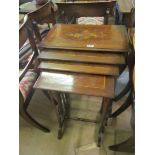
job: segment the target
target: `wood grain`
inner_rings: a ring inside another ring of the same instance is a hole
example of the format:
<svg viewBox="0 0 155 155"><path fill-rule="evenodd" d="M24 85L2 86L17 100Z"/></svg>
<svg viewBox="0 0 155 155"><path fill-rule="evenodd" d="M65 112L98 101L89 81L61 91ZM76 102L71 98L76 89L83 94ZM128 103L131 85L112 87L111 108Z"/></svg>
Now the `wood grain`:
<svg viewBox="0 0 155 155"><path fill-rule="evenodd" d="M127 32L125 26L121 25L88 25L68 24L56 24L52 30L50 30L46 37L43 39L39 46L41 47L50 48L62 49L85 50L89 50L108 51L123 52L127 52L128 48L128 43Z"/></svg>
<svg viewBox="0 0 155 155"><path fill-rule="evenodd" d="M107 53L103 53L91 52L77 51L59 50L46 50L44 49L40 54L38 58L40 61L49 60L69 61L74 62L92 63L105 64L115 64L121 65L126 63L125 56L121 54Z"/></svg>
<svg viewBox="0 0 155 155"><path fill-rule="evenodd" d="M61 71L66 72L83 73L88 74L105 75L109 75L118 76L119 74L119 67L115 66L105 65L87 64L75 63L66 63L58 61L56 62L41 62L39 66L39 69L43 71Z"/></svg>
<svg viewBox="0 0 155 155"><path fill-rule="evenodd" d="M91 76L87 75L71 74L53 73L42 72L38 79L37 80L34 86L34 88L46 90L52 90L62 92L67 92L85 95L100 96L108 97L113 98L114 96L115 81L114 77L100 76Z"/></svg>

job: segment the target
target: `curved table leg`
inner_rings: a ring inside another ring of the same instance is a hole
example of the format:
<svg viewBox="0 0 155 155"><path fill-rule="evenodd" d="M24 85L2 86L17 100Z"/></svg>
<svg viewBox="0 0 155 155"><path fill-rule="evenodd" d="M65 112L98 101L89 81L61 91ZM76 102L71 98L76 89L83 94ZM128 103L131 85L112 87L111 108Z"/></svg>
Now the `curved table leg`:
<svg viewBox="0 0 155 155"><path fill-rule="evenodd" d="M132 102L131 97L131 91L129 95L121 107L114 112L112 113L110 117L116 117L123 112L130 106Z"/></svg>
<svg viewBox="0 0 155 155"><path fill-rule="evenodd" d="M101 142L104 132L105 127L107 120L107 118L109 114L109 110L111 107L112 103L112 99L108 98L103 98L102 103L102 108L101 121L99 129L98 138L98 140L97 144L99 148L101 146Z"/></svg>
<svg viewBox="0 0 155 155"><path fill-rule="evenodd" d="M64 100L65 102L66 116L68 118L70 118L70 103L71 105L70 101L70 97L68 93L63 93Z"/></svg>
<svg viewBox="0 0 155 155"><path fill-rule="evenodd" d="M52 91L48 92L50 93L50 96L51 100L54 104L56 114L58 121L58 127L59 125L58 130L58 139L61 139L63 135L63 128L66 112L65 105L63 97L63 93L53 92L54 91L50 92Z"/></svg>

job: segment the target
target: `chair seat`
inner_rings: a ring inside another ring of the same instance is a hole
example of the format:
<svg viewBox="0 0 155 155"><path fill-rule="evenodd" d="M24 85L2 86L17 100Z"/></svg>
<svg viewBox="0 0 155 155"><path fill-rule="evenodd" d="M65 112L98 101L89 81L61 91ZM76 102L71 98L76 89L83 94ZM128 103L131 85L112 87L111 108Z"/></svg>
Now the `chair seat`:
<svg viewBox="0 0 155 155"><path fill-rule="evenodd" d="M37 78L37 73L30 71L28 71L20 82L19 84L19 88L23 96L25 102L26 99L33 87L33 85L35 82Z"/></svg>
<svg viewBox="0 0 155 155"><path fill-rule="evenodd" d="M89 25L87 24L94 25L100 25L104 24L104 17L81 17L77 19L77 24L82 24Z"/></svg>
<svg viewBox="0 0 155 155"><path fill-rule="evenodd" d="M32 55L32 52L28 52L22 56L19 60L20 66L25 66L30 60ZM23 68L24 67L22 67L22 68Z"/></svg>

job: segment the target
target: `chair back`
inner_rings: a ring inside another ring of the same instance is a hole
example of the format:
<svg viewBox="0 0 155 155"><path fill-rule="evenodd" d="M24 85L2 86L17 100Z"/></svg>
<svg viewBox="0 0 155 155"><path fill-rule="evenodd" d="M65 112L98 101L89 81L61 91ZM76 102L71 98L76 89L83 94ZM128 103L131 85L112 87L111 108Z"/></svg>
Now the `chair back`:
<svg viewBox="0 0 155 155"><path fill-rule="evenodd" d="M86 17L104 17L104 24L108 24L108 18L111 14L113 17L114 13L114 9L115 1L113 0L104 0L102 1L83 1L65 2L59 2L57 3L58 7L58 10L61 17L66 17L70 18L75 17L73 18Z"/></svg>
<svg viewBox="0 0 155 155"><path fill-rule="evenodd" d="M34 32L36 37L38 41L41 41L42 39L41 35L39 31L39 29L37 25L38 24L45 24L45 23L54 25L56 22L54 10L54 4L50 1L48 2L38 9L34 11L29 13L28 16L30 19L33 25Z"/></svg>
<svg viewBox="0 0 155 155"><path fill-rule="evenodd" d="M54 14L54 4L50 1L46 3L44 5L38 9L34 11L29 13L28 16L32 22L36 22L37 24L41 24L48 23L48 24L50 23L55 24L56 22Z"/></svg>
<svg viewBox="0 0 155 155"><path fill-rule="evenodd" d="M19 30L19 52L21 48L22 49L25 44L27 44L27 42L29 42L32 49L32 53L31 57L26 65L22 71L19 77L19 81L21 81L21 80L24 76L26 73L30 68L33 62L36 57L37 55L38 57L38 50L36 46L34 37L33 36L33 32L32 25L27 15L24 17L24 21Z"/></svg>

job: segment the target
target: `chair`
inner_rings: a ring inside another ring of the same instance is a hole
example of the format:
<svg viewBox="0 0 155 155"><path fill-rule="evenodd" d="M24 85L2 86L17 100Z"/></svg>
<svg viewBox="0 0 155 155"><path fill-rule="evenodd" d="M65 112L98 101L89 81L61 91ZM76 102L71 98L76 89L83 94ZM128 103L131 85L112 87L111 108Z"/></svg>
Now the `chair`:
<svg viewBox="0 0 155 155"><path fill-rule="evenodd" d="M37 41L40 42L46 33L49 29L46 31L45 29L44 33L41 33L44 35L41 35L40 31L39 33L39 29L37 25L38 24L45 24L43 23L51 24L52 22L53 26L56 22L55 17L55 9L56 9L54 5L51 1L49 1L40 8L39 9L28 14L29 19L30 17L31 23L33 26L33 30L34 30ZM54 98L56 98L55 102L59 102L58 101L62 103L63 105L65 102L65 106L67 105L68 107L67 103L69 103L70 98L68 94L66 93L62 93L56 92L58 93L54 93L56 97ZM48 92L43 90L43 92L50 101L51 99L49 95ZM68 113L66 110L65 114ZM55 107L57 108L57 104Z"/></svg>
<svg viewBox="0 0 155 155"><path fill-rule="evenodd" d="M28 21L27 15L24 19L24 23L22 25L19 30L19 48L21 49L24 44L29 40L31 47L33 52L29 60L29 61L21 72L19 78L19 112L22 117L28 122L37 128L38 128L45 132L47 132L51 131L39 123L34 119L32 117L27 111L28 106L30 101L32 97L34 92L33 85L37 79L38 75L37 71L35 66L33 70L29 70L33 62L35 61L35 65L37 66L37 64L35 60L37 55L38 55L38 51L36 46L35 43L32 32L32 27L29 20Z"/></svg>
<svg viewBox="0 0 155 155"><path fill-rule="evenodd" d="M40 41L43 36L47 33L50 28L50 25L48 24L55 24L55 20L53 12L54 12L53 7L55 10L55 7L53 3L51 2L47 2L47 3L39 7L40 8L36 10L29 14L28 15L31 20L32 24L33 22L33 27L34 31L37 41ZM28 62L30 57L32 53L32 51L30 47L30 44L28 43L21 49L20 50L20 68L24 68L22 67ZM47 23L48 25L48 29L46 25L46 28L45 25L41 26L40 30L37 25L38 24L44 24Z"/></svg>
<svg viewBox="0 0 155 155"><path fill-rule="evenodd" d="M28 13L28 17L29 17L32 23L34 31L37 41L41 41L43 36L49 31L50 27L49 23L50 24L54 25L56 23L55 14L56 6L50 1L48 2L38 9L32 12ZM49 28L44 30L44 31L40 33L37 24L46 24L44 23L48 24L48 26Z"/></svg>
<svg viewBox="0 0 155 155"><path fill-rule="evenodd" d="M121 112L125 110L127 107L128 106L132 105L132 112L131 121L132 135L126 140L118 144L117 144L110 146L109 147L110 150L122 152L127 152L134 153L135 151L135 101L134 103L135 97L135 64L134 59L135 61L134 43L133 39L130 38L130 42L131 52L129 55L128 60L129 71L130 87L130 96L129 94L128 98L124 104L111 116L115 117L118 116Z"/></svg>
<svg viewBox="0 0 155 155"><path fill-rule="evenodd" d="M119 100L123 97L129 92L130 92L133 86L132 85L132 73L133 67L135 63L135 51L133 43L133 39L135 28L134 29L135 21L135 8L133 8L131 9L131 13L130 22L128 24L128 34L130 49L130 51L127 58L127 64L129 71L129 80L125 87L120 93L120 94L115 97L114 101L118 101ZM123 105L112 114L111 117L116 117L127 109L131 104L131 95L133 94L129 93L129 95Z"/></svg>
<svg viewBox="0 0 155 155"><path fill-rule="evenodd" d="M83 1L65 2L57 2L59 14L61 19L66 23L75 23L77 22L77 18L82 17L104 17L104 24L108 24L108 20L109 16L114 14L114 7L115 1L111 0L113 1Z"/></svg>

